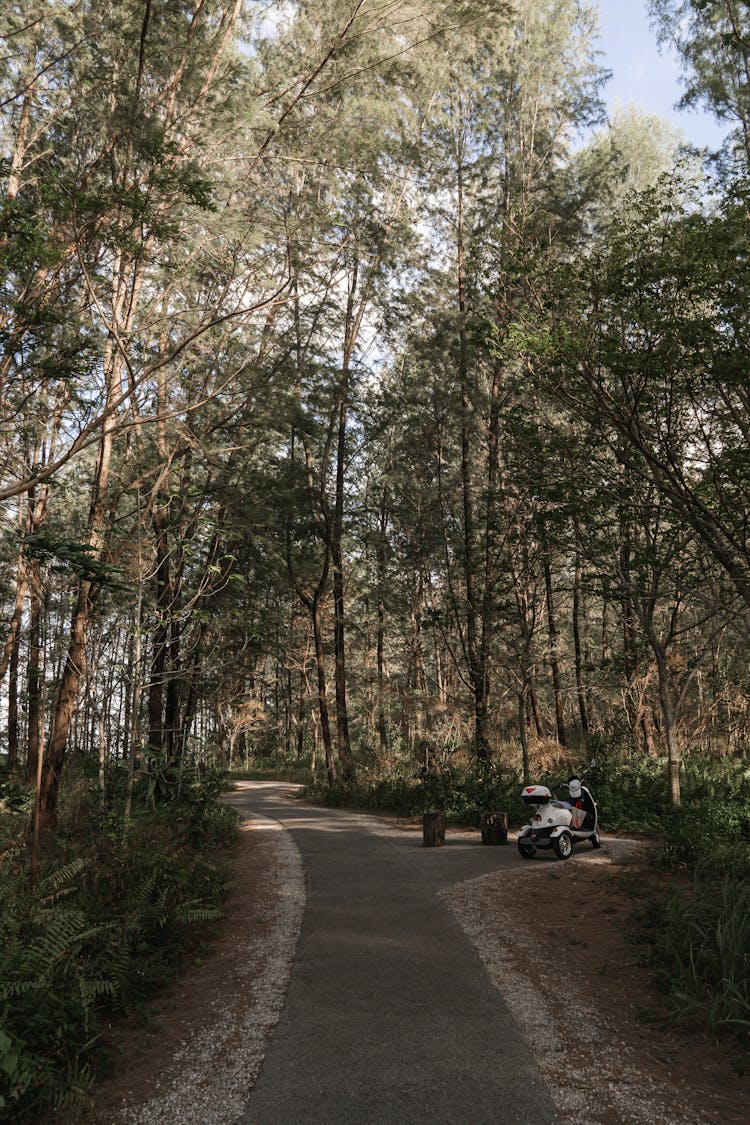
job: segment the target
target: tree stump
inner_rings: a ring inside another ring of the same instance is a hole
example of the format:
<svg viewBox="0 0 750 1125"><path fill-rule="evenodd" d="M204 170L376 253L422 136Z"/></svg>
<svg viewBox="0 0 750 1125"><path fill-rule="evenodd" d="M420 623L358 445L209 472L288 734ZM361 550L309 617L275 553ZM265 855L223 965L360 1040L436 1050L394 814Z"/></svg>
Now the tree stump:
<svg viewBox="0 0 750 1125"><path fill-rule="evenodd" d="M508 844L508 813L503 811L489 811L481 814L481 832L482 844L493 845Z"/></svg>
<svg viewBox="0 0 750 1125"><path fill-rule="evenodd" d="M443 846L445 842L445 815L441 812L423 813L423 846L428 847L434 847Z"/></svg>

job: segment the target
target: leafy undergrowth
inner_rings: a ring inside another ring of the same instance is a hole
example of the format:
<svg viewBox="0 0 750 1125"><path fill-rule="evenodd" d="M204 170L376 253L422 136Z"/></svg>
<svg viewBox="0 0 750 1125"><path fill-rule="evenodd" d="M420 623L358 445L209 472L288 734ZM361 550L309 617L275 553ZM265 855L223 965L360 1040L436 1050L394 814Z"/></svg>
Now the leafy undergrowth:
<svg viewBox="0 0 750 1125"><path fill-rule="evenodd" d="M282 781L305 785L310 782L312 775L311 765L309 757L285 756L256 757L244 768L234 768L228 774L228 778L232 781L238 780Z"/></svg>
<svg viewBox="0 0 750 1125"><path fill-rule="evenodd" d="M641 913L638 937L643 953L676 1021L695 1025L717 1039L727 1033L750 1051L750 841L730 835L713 841L713 850L695 858L695 842L690 840L689 859L680 863L673 841L668 838L656 862L673 877L660 896Z"/></svg>
<svg viewBox="0 0 750 1125"><path fill-rule="evenodd" d="M211 934L229 889L228 861L236 830L236 814L215 802L224 785L220 777L186 771L161 771L159 792L148 779L141 785L140 800L128 822L112 807L101 810L96 789L86 778L68 779L55 835L42 840L42 869L33 887L29 875L27 794L8 782L0 790L0 1121L27 1122L45 1120L63 1110L69 1112L84 1104L95 1075L108 1067L101 1032L105 1022L118 1015L143 1016L150 996L179 972L184 955Z"/></svg>

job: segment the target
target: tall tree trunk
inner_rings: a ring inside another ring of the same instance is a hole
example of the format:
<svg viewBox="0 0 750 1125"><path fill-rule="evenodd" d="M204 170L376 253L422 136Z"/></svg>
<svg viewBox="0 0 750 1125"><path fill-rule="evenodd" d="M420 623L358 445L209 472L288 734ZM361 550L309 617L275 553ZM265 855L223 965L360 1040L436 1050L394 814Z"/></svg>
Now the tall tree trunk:
<svg viewBox="0 0 750 1125"><path fill-rule="evenodd" d="M69 730L73 716L80 682L85 672L87 633L96 599L96 592L88 579L80 579L77 597L71 620L70 640L60 682L58 687L48 746L42 786L41 810L42 822L52 826L56 820L57 802L68 741Z"/></svg>
<svg viewBox="0 0 750 1125"><path fill-rule="evenodd" d="M165 723L164 718L164 697L167 674L170 620L173 597L169 532L171 512L172 477L167 429L168 397L169 392L166 366L162 365L158 370L156 384L156 448L161 468L155 484L151 504L152 510L151 519L155 538L156 564L154 576L156 591L155 625L153 629L151 671L148 696L149 728L148 744L151 751L160 754L164 752ZM166 332L162 332L159 345L162 355L168 351L169 343ZM167 320L165 303L163 308L165 324Z"/></svg>
<svg viewBox="0 0 750 1125"><path fill-rule="evenodd" d="M164 749L164 690L167 672L167 659L170 609L172 601L171 567L167 527L169 514L168 502L155 504L152 519L156 540L156 555L155 580L157 593L155 619L152 635L152 651L148 701L149 725L148 745L151 752L161 754Z"/></svg>
<svg viewBox="0 0 750 1125"><path fill-rule="evenodd" d="M549 642L549 659L553 682L554 700L557 740L564 748L567 744L567 739L564 720L563 696L559 663L558 638L551 569L548 553L545 548L543 565L544 571Z"/></svg>
<svg viewBox="0 0 750 1125"><path fill-rule="evenodd" d="M660 645L655 649L658 677L660 706L663 725L663 732L668 754L668 773L670 800L673 807L681 807L681 794L680 775L681 753L677 719L677 709L672 688L670 672L666 653Z"/></svg>
<svg viewBox="0 0 750 1125"><path fill-rule="evenodd" d="M85 669L87 633L97 602L99 589L90 578L82 576L78 582L77 596L72 616L69 643L58 687L47 752L47 761L42 784L41 817L46 825L55 825L58 797L71 723L74 714L79 685ZM102 427L98 454L92 486L92 495L88 523L88 543L94 560L101 560L105 542L105 503L111 466L116 422L114 415L110 413ZM120 393L123 364L114 341L110 339L105 364L107 373L107 400L115 403Z"/></svg>
<svg viewBox="0 0 750 1125"><path fill-rule="evenodd" d="M501 370L500 363L496 362L493 371L487 444L487 488L485 509L484 586L481 610L481 628L479 650L478 671L481 676L481 683L478 697L475 687L475 707L477 719L477 744L482 746L489 758L489 722L492 675L492 648L495 608L494 604L495 574L497 550L498 487L499 465L500 404Z"/></svg>
<svg viewBox="0 0 750 1125"><path fill-rule="evenodd" d="M327 697L327 689L324 648L323 643L320 604L316 596L312 609L313 634L318 690L318 707L325 758L328 784L332 786L336 784L337 776L333 750L329 711Z"/></svg>
<svg viewBox="0 0 750 1125"><path fill-rule="evenodd" d="M7 732L8 742L8 760L11 771L15 774L17 770L19 747L19 715L18 700L19 692L20 634L16 633L10 654L9 671Z"/></svg>
<svg viewBox="0 0 750 1125"><path fill-rule="evenodd" d="M17 653L17 644L19 636L28 586L28 566L23 553L19 553L16 570L16 589L14 607L0 660L0 684L8 671L14 649ZM27 525L26 534L30 530Z"/></svg>
<svg viewBox="0 0 750 1125"><path fill-rule="evenodd" d="M359 312L355 310L359 277L359 263L355 258L349 281L344 329L343 352L340 389L339 393L336 456L336 476L334 510L331 525L331 554L333 575L335 679L337 739L340 759L345 779L352 779L353 765L349 729L347 698L345 609L344 600L343 527L347 421L351 374L350 369L353 352L364 306L361 301Z"/></svg>
<svg viewBox="0 0 750 1125"><path fill-rule="evenodd" d="M537 738L543 738L545 735L545 727L540 707L538 697L536 675L532 667L528 672L527 679L529 708Z"/></svg>
<svg viewBox="0 0 750 1125"><path fill-rule="evenodd" d="M522 750L522 771L524 784L528 786L530 779L530 765L529 750L527 730L527 709L526 705L527 685L525 682L518 694L517 701L517 707L519 734Z"/></svg>
<svg viewBox="0 0 750 1125"><path fill-rule="evenodd" d="M29 643L27 681L28 700L27 751L26 776L30 784L36 779L38 760L41 750L41 724L40 720L42 675L42 647L41 643L42 607L41 569L37 560L30 562L29 603Z"/></svg>
<svg viewBox="0 0 750 1125"><path fill-rule="evenodd" d="M167 762L179 762L182 757L183 741L177 736L180 721L181 679L180 659L181 637L180 625L176 612L176 597L170 605L170 634L167 665L167 678L164 720L164 749Z"/></svg>
<svg viewBox="0 0 750 1125"><path fill-rule="evenodd" d="M457 175L457 246L459 365L458 370L462 412L461 441L461 474L463 517L463 561L466 592L466 639L469 677L474 700L475 752L478 761L488 760L490 752L487 730L486 674L481 651L478 644L479 612L477 577L474 504L471 442L473 409L469 386L469 375L465 249L464 178L463 155L459 144Z"/></svg>
<svg viewBox="0 0 750 1125"><path fill-rule="evenodd" d="M388 747L388 728L385 695L385 595L386 573L386 533L388 518L388 488L384 487L381 494L379 516L378 537L376 551L378 591L377 596L377 630L376 651L377 673L377 731L381 754L386 754Z"/></svg>
<svg viewBox="0 0 750 1125"><path fill-rule="evenodd" d="M194 722L198 707L199 695L198 687L201 677L202 656L204 641L207 631L207 625L204 619L201 623L194 643L187 680L187 694L181 722L181 745L180 755L183 759L187 751L190 732Z"/></svg>
<svg viewBox="0 0 750 1125"><path fill-rule="evenodd" d="M334 645L337 742L344 780L352 780L353 768L349 729L347 698L344 584L344 569L342 543L343 525L345 440L347 407L346 400L346 391L342 386L342 398L340 403L337 448L336 494L332 527L331 555L333 576L332 584L334 607Z"/></svg>
<svg viewBox="0 0 750 1125"><path fill-rule="evenodd" d="M572 621L574 645L576 683L577 698L582 731L585 736L589 731L589 721L585 687L583 673L583 658L580 627L580 621L581 561L580 554L576 551L574 575L573 600L573 617Z"/></svg>

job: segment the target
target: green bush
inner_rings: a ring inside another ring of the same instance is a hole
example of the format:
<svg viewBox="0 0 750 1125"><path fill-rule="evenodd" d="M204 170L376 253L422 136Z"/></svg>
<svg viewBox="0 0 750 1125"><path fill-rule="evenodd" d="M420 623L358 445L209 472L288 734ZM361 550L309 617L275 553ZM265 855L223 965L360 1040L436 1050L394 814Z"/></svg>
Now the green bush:
<svg viewBox="0 0 750 1125"><path fill-rule="evenodd" d="M661 758L638 758L626 750L614 748L607 751L600 748L595 761L580 766L580 771L588 783L597 803L600 822L608 831L659 832L665 814L669 808L669 796L666 761Z"/></svg>
<svg viewBox="0 0 750 1125"><path fill-rule="evenodd" d="M248 768L240 767L232 771L230 778L240 780L272 780L287 781L304 785L311 783L312 772L310 755L301 756L278 754L254 758Z"/></svg>
<svg viewBox="0 0 750 1125"><path fill-rule="evenodd" d="M750 1030L750 849L742 844L734 853L724 854L727 865L722 875L717 875L715 867L698 866L688 889L674 892L652 908L649 915L650 963L677 1019L700 1022L713 1035L726 1030L746 1036Z"/></svg>
<svg viewBox="0 0 750 1125"><path fill-rule="evenodd" d="M28 786L23 784L10 775L0 775L0 812L27 812L33 807L34 799L34 791Z"/></svg>
<svg viewBox="0 0 750 1125"><path fill-rule="evenodd" d="M495 809L507 810L513 824L524 818L525 810L519 796L521 783L510 773L495 763L486 763L469 770L458 770L450 766L438 771L357 782L330 787L319 783L307 786L303 792L308 799L316 800L331 807L354 807L362 809L387 811L405 817L419 816L426 812L443 811L449 823L479 826L482 812Z"/></svg>
<svg viewBox="0 0 750 1125"><path fill-rule="evenodd" d="M41 841L45 868L35 887L30 886L25 848L0 848L0 1121L40 1121L59 1110L81 1105L104 1058L100 1029L104 1016L143 1012L150 996L178 972L182 958L220 917L220 905L229 890L228 869L221 851L235 839L237 815L215 801L224 784L218 775L165 771L159 791L142 788L133 816L127 823L113 807L101 809L96 785L81 771L66 778L57 833Z"/></svg>
<svg viewBox="0 0 750 1125"><path fill-rule="evenodd" d="M98 1038L92 1027L95 1004L101 996L113 997L117 988L112 975L100 975L99 949L106 927L93 924L78 904L75 896L86 865L80 860L48 874L32 891L28 887L25 871L5 861L0 872L0 1120L40 1120L45 1112L76 1104L85 1094L91 1082L90 1059Z"/></svg>

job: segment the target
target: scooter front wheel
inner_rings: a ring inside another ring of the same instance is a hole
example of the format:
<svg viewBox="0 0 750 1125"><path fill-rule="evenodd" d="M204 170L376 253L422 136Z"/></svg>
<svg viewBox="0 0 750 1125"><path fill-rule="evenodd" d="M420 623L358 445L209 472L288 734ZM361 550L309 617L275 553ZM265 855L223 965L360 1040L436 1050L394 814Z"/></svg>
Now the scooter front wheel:
<svg viewBox="0 0 750 1125"><path fill-rule="evenodd" d="M573 842L571 837L568 832L563 832L561 835L553 839L553 847L556 857L560 860L568 859L572 853L573 847Z"/></svg>
<svg viewBox="0 0 750 1125"><path fill-rule="evenodd" d="M601 847L601 840L598 831L595 831L590 839L593 848L597 849Z"/></svg>
<svg viewBox="0 0 750 1125"><path fill-rule="evenodd" d="M526 859L531 859L535 853L535 847L520 840L518 842L518 849L521 856Z"/></svg>

